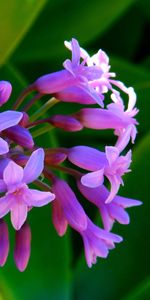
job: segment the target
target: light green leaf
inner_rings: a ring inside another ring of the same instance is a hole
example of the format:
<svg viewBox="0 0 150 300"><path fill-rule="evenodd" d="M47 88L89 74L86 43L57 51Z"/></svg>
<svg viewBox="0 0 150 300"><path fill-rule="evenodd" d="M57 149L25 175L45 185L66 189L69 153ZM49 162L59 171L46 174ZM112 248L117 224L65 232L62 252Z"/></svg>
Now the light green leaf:
<svg viewBox="0 0 150 300"><path fill-rule="evenodd" d="M125 297L122 297L124 298L120 300L138 300L149 299L150 297L150 277L149 277L147 278L141 283L132 291Z"/></svg>
<svg viewBox="0 0 150 300"><path fill-rule="evenodd" d="M46 2L46 0L24 0L23 2L19 0L11 0L7 1L1 1L0 8L0 42L1 40L0 49L0 64L4 63L16 48L27 32L44 6Z"/></svg>

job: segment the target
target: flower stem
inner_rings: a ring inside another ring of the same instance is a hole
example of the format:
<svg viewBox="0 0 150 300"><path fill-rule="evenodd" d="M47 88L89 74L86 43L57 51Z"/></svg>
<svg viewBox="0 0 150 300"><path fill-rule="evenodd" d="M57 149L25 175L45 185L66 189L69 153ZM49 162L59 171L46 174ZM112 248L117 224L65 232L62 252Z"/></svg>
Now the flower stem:
<svg viewBox="0 0 150 300"><path fill-rule="evenodd" d="M13 108L13 110L19 109L18 108L22 103L24 99L30 92L34 91L34 89L32 85L29 86L23 90L23 91L18 98L14 104L12 108Z"/></svg>
<svg viewBox="0 0 150 300"><path fill-rule="evenodd" d="M59 102L59 100L53 97L50 99L42 106L32 115L30 119L32 122L36 120L37 119L46 112L46 111Z"/></svg>
<svg viewBox="0 0 150 300"><path fill-rule="evenodd" d="M37 94L31 99L26 103L22 109L25 113L26 112L31 108L35 101L40 99L43 95L39 93Z"/></svg>
<svg viewBox="0 0 150 300"><path fill-rule="evenodd" d="M42 127L41 127L33 132L32 135L33 138L37 137L46 133L47 132L48 132L54 128L54 126L47 124L49 125L46 125Z"/></svg>

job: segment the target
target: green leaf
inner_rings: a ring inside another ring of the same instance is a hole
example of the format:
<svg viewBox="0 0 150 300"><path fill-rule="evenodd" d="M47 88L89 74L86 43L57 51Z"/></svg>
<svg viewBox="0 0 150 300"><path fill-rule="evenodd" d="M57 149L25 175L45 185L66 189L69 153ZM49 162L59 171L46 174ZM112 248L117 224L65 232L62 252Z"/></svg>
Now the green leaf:
<svg viewBox="0 0 150 300"><path fill-rule="evenodd" d="M150 161L149 157L150 151L150 132L139 144L133 155L132 172L125 177L125 186L122 190L124 196L139 199L143 201L143 205L140 207L130 209L131 223L129 226L117 225L113 228L113 232L117 233L123 236L124 240L119 246L118 244L115 250L111 252L106 260L102 259L98 261L97 265L94 266L89 270L85 264L83 256L77 267L75 277L75 299L90 300L90 299L99 300L101 299L106 300L112 300L121 299L125 296L149 276L150 255L149 257L150 249L150 244L149 233L150 229L149 214L150 209L149 192L149 179ZM149 299L147 298L140 298L143 299ZM87 284L88 281L91 284Z"/></svg>
<svg viewBox="0 0 150 300"><path fill-rule="evenodd" d="M11 244L10 254L7 262L4 268L0 270L0 276L2 275L7 284L13 292L15 300L19 299L24 300L28 299L31 300L49 300L47 299L56 300L70 300L70 257L69 234L67 234L62 238L58 237L52 225L50 207L49 205L38 209L34 208L29 214L29 218L28 219L31 226L32 234L32 249L29 264L25 272L21 273L16 269L13 259L14 237L14 231L9 223ZM26 82L21 74L11 65L1 68L0 72L2 78L9 78L13 84L14 92L14 100L16 95L26 83ZM46 140L42 138L38 139L38 144L43 146L48 140L48 136ZM49 143L56 143L54 132L53 135L50 139ZM13 300L9 296L6 300ZM11 216L7 216L8 221Z"/></svg>
<svg viewBox="0 0 150 300"><path fill-rule="evenodd" d="M150 297L150 277L147 278L141 283L130 293L124 298L121 300L138 300L149 299Z"/></svg>
<svg viewBox="0 0 150 300"><path fill-rule="evenodd" d="M4 63L12 53L18 45L25 35L33 23L43 7L46 2L46 0L24 0L23 3L19 0L9 0L9 4L7 1L1 1L0 14L0 39L1 43L0 50L0 64Z"/></svg>
<svg viewBox="0 0 150 300"><path fill-rule="evenodd" d="M52 7L50 3L46 6L43 12L16 52L14 59L16 60L23 61L47 60L59 59L60 56L63 57L65 53L64 45L63 44L65 39L69 40L73 37L76 37L82 45L90 41L103 34L135 1L133 0L126 0L122 1L118 0L95 0L91 1L83 0L82 1L78 0L70 2L70 0L66 0L62 1L57 1Z"/></svg>

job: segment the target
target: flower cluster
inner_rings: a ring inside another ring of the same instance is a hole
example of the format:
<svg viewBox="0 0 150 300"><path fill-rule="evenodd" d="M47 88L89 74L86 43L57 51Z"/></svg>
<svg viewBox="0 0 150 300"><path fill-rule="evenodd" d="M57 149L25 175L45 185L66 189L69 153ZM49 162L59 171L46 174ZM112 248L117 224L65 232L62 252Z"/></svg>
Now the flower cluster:
<svg viewBox="0 0 150 300"><path fill-rule="evenodd" d="M115 73L110 72L109 58L101 49L94 55L90 57L88 53L78 45L78 41L73 38L71 42L65 42L66 47L72 52L72 60L67 59L63 64L64 68L60 71L42 76L24 90L14 104L11 110L0 112L0 194L0 265L3 266L6 262L9 250L9 238L7 225L3 218L10 212L12 226L16 231L16 237L14 253L14 259L17 267L21 272L26 268L30 255L31 233L30 227L27 221L27 214L31 212L33 208L46 205L52 201L52 221L57 232L61 237L65 234L68 224L81 235L83 240L86 260L89 267L96 262L97 257L107 257L109 250L115 247L115 243L121 242L123 238L111 232L114 221L124 224L129 224L129 216L125 209L132 206L141 205L140 201L122 197L117 195L121 184L123 184L123 175L130 171L131 151L125 152L130 141L134 143L137 131L136 127L137 123L135 116L138 111L135 106L136 102L136 95L132 87L127 88L122 82L114 79ZM78 131L88 128L99 130L109 129L114 131L116 138L115 145L105 146L103 152L91 147L83 145L75 145L70 148L50 148L42 148L36 144L36 137L55 128L59 128L66 131ZM82 196L96 206L99 210L104 228L97 227L87 215L69 184L65 180L58 178L58 170L66 173L74 179L77 187ZM79 103L86 106L70 115L62 115L58 114L43 118L45 112L60 102L70 102ZM10 82L0 81L0 106L7 102L11 94L12 88ZM46 95L51 95L50 99L41 106L33 113L36 103ZM124 94L128 97L128 103L126 108L123 99ZM110 99L110 104L105 104L106 93Z"/></svg>

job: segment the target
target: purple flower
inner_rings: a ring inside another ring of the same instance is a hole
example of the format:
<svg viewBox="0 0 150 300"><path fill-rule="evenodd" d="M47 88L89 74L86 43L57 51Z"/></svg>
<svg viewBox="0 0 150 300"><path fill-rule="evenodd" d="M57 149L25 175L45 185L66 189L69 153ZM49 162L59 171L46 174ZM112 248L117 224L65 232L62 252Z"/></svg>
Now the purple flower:
<svg viewBox="0 0 150 300"><path fill-rule="evenodd" d="M12 91L12 87L10 83L11 82L5 81L0 81L0 106L1 106L8 101L8 100L10 96Z"/></svg>
<svg viewBox="0 0 150 300"><path fill-rule="evenodd" d="M106 203L110 202L114 198L118 191L121 183L122 185L123 183L122 177L125 173L129 172L128 168L131 162L131 150L124 156L119 156L119 152L118 148L114 147L109 147L111 146L105 148L105 153L89 147L83 146L78 146L70 149L68 156L68 158L71 162L79 167L83 168L87 170L93 171L82 176L81 181L83 185L94 188L103 184L105 174L111 185L110 193L107 199L106 198Z"/></svg>
<svg viewBox="0 0 150 300"><path fill-rule="evenodd" d="M53 193L48 192L44 192L32 189L29 188L27 184L31 183L37 179L41 173L43 169L44 153L43 149L39 149L34 151L30 157L24 169L11 160L4 170L3 175L4 186L2 191L7 193L4 196L0 198L0 216L1 218L6 215L10 210L11 214L11 221L15 229L19 230L24 223L27 217L28 209L34 206L40 207L47 204L52 201L55 197Z"/></svg>
<svg viewBox="0 0 150 300"><path fill-rule="evenodd" d="M115 247L114 243L120 243L123 239L119 236L102 229L97 226L88 218L87 226L86 230L82 231L80 231L80 233L83 239L84 245L85 255L87 263L87 265L90 267L97 262L97 257L107 258L109 251L109 249L113 249Z"/></svg>
<svg viewBox="0 0 150 300"><path fill-rule="evenodd" d="M96 257L101 257L105 258L108 254L108 250L114 248L114 243L118 243L122 241L122 238L119 236L99 228L87 217L83 209L79 203L75 195L69 186L65 181L55 178L52 189L57 197L53 203L53 223L55 228L61 237L66 231L68 223L73 229L79 232L83 239L86 259L88 266L91 267L96 261Z"/></svg>
<svg viewBox="0 0 150 300"><path fill-rule="evenodd" d="M82 207L78 201L74 193L68 184L63 180L56 178L55 179L53 183L52 188L52 189L55 195L56 199L55 201L59 202L59 204L60 208L56 208L59 209L58 215L62 209L65 218L70 225L70 226L76 230L85 230L87 225L87 217ZM58 227L57 225L54 227ZM62 229L58 231L62 231ZM64 228L64 223L63 226Z"/></svg>
<svg viewBox="0 0 150 300"><path fill-rule="evenodd" d="M6 129L18 124L22 117L22 113L20 112L11 111L8 111L0 113L0 132L1 132ZM7 153L8 153L9 149L7 142L4 139L0 138L0 155Z"/></svg>
<svg viewBox="0 0 150 300"><path fill-rule="evenodd" d="M102 72L101 68L94 66L86 66L84 61L80 63L81 54L79 45L76 39L72 39L71 45L72 53L72 60L67 59L63 65L65 69L57 72L45 75L37 79L33 85L32 84L33 89L37 90L40 94L56 94L57 98L57 93L61 92L62 98L65 99L63 92L63 90L66 94L66 89L71 88L77 88L77 90L74 90L75 94L74 100L76 96L78 98L80 88L86 96L87 95L92 100L93 99L103 107L103 98L104 98L102 94L98 94L95 88L93 88L90 82L101 77ZM68 94L66 100L68 102ZM70 97L70 103L72 100ZM77 102L81 102L78 99ZM82 97L79 95L80 99Z"/></svg>
<svg viewBox="0 0 150 300"><path fill-rule="evenodd" d="M126 208L134 206L138 206L142 204L140 201L132 199L119 196L115 196L112 201L111 203L105 203L109 195L109 192L107 188L103 185L99 187L95 188L90 188L83 185L82 185L80 181L78 181L77 184L80 191L86 199L87 199L94 204L99 208L101 218L105 229L110 231L115 221L119 222L121 224L128 224L130 220L129 216L125 209Z"/></svg>

